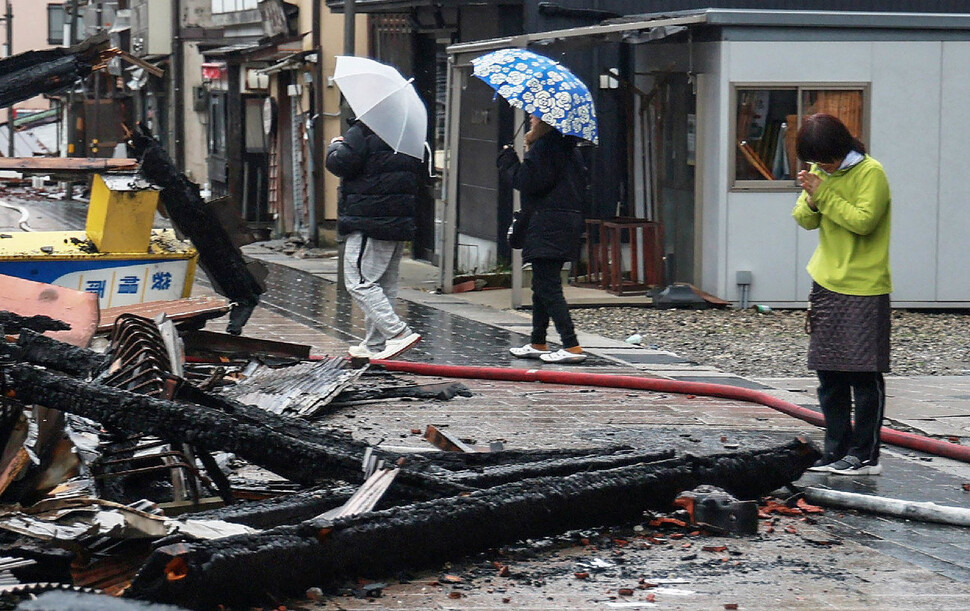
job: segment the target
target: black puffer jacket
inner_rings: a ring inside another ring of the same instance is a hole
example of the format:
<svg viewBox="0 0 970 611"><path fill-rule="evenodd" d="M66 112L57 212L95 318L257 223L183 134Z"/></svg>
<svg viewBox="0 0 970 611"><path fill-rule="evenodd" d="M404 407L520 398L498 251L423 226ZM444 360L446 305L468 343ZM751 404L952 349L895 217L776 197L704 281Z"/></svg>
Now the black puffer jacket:
<svg viewBox="0 0 970 611"><path fill-rule="evenodd" d="M582 208L588 178L587 169L573 139L562 136L558 131L553 130L542 136L530 147L521 163L514 151L505 148L496 162L501 172L521 194L522 211L529 219L523 251L523 260L549 259L571 261L577 258L584 223Z"/></svg>
<svg viewBox="0 0 970 611"><path fill-rule="evenodd" d="M369 238L393 241L407 241L415 238L415 210L424 175L423 161L402 153L397 153L359 120L349 128L342 141L333 142L327 149L326 168L342 180L338 209L338 232L343 235L359 231Z"/></svg>

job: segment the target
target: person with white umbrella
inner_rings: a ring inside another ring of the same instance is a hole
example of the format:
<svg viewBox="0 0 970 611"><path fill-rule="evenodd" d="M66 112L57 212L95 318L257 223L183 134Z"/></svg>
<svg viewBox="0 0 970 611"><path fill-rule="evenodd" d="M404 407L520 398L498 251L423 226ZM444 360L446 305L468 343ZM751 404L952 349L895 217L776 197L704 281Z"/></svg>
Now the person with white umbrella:
<svg viewBox="0 0 970 611"><path fill-rule="evenodd" d="M361 344L349 348L348 353L357 358L385 359L399 355L417 344L422 337L394 312L400 264L406 242L414 239L416 230L415 209L425 175L423 157L427 120L426 109L411 84L392 68L365 58L338 57L334 79L357 116L343 137L334 138L327 150L325 165L329 171L342 179L338 209L338 232L345 237L344 278L346 287L365 315L366 336Z"/></svg>

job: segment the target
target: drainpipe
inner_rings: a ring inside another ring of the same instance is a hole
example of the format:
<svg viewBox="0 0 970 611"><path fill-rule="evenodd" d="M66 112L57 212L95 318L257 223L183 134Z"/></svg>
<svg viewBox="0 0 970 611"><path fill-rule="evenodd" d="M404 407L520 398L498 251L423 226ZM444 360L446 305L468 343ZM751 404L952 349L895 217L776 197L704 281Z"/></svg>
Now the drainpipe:
<svg viewBox="0 0 970 611"><path fill-rule="evenodd" d="M307 130L309 138L309 165L311 172L309 186L310 199L308 220L310 227L309 245L315 248L318 244L318 222L317 218L318 194L323 194L320 166L323 162L317 159L317 152L323 150L323 134L321 116L323 106L324 86L324 67L321 39L322 3L318 0L314 0L312 11L312 36L311 45L317 59L316 69L307 74L312 74L313 82L309 83L312 88L312 98L313 102L310 106L310 117L308 121Z"/></svg>
<svg viewBox="0 0 970 611"><path fill-rule="evenodd" d="M355 36L356 0L345 0L344 5L344 56L355 56ZM338 270L337 279L338 291L346 291L344 280L344 262L345 242L337 232L338 250ZM346 126L346 121L351 115L351 109L343 97L341 103L341 130Z"/></svg>

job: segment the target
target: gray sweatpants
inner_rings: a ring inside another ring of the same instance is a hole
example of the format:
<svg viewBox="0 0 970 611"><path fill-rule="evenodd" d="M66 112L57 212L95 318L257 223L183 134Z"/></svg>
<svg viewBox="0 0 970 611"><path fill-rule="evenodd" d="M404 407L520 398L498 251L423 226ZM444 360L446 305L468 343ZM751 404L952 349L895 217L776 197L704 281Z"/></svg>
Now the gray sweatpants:
<svg viewBox="0 0 970 611"><path fill-rule="evenodd" d="M394 337L409 327L394 311L394 302L398 293L398 275L405 242L379 240L364 237L359 231L346 236L344 255L344 277L346 288L364 312L366 329L364 344L372 352L383 350L387 339Z"/></svg>

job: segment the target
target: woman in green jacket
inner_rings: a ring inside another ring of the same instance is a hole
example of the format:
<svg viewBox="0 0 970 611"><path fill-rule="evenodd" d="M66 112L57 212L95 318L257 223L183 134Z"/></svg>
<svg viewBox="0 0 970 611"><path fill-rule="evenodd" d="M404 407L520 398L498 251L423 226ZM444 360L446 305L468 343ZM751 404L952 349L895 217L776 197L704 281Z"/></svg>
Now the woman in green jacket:
<svg viewBox="0 0 970 611"><path fill-rule="evenodd" d="M802 190L792 215L802 228L819 231L819 243L806 269L814 280L810 296L808 369L816 370L819 380L818 395L826 425L824 456L809 470L845 475L878 475L882 470L879 460L879 436L885 404L884 372L889 372L891 275L889 263L890 213L891 197L888 181L881 164L867 154L864 145L852 136L840 119L823 113L806 118L797 134L796 151L799 158L812 164L810 171L799 171L797 180ZM855 426L851 421L855 397Z"/></svg>

